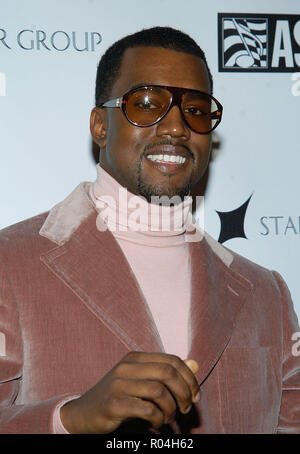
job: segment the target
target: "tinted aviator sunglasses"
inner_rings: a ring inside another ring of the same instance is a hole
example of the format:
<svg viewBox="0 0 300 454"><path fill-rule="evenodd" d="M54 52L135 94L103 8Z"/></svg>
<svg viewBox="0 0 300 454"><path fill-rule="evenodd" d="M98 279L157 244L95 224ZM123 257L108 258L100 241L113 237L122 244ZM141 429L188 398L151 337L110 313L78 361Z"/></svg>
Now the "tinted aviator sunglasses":
<svg viewBox="0 0 300 454"><path fill-rule="evenodd" d="M144 85L132 89L119 98L112 99L99 105L100 109L104 107L120 108L128 121L132 124L139 127L146 127L154 125L164 118L173 106L178 106L180 110L183 120L192 131L201 134L207 134L214 130L221 121L223 108L220 102L212 96L202 91L183 88L155 85Z"/></svg>

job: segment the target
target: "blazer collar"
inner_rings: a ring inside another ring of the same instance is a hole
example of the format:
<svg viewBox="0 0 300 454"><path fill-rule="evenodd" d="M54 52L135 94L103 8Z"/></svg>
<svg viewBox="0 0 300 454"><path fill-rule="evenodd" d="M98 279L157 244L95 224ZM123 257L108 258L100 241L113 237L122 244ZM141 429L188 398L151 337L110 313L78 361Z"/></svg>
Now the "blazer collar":
<svg viewBox="0 0 300 454"><path fill-rule="evenodd" d="M199 363L199 370L196 374L199 384L206 378L223 353L232 336L240 311L250 295L253 287L251 282L233 269L234 265L234 259L230 268L209 244L205 238L201 243L191 243L191 268L192 272L191 281L192 292L190 314L190 349L189 358L196 359Z"/></svg>
<svg viewBox="0 0 300 454"><path fill-rule="evenodd" d="M49 214L40 230L40 234L58 245L41 256L42 261L63 283L67 285L86 306L129 350L154 351L163 351L162 343L152 316L138 283L121 249L111 233L103 223L88 195L89 183L81 183L65 200L54 207ZM102 231L98 230L97 225Z"/></svg>
<svg viewBox="0 0 300 454"><path fill-rule="evenodd" d="M129 350L152 351L164 351L161 340L152 316L138 283L121 249L111 233L102 225L104 231L99 232L96 225L99 221L96 210L88 195L89 183L81 183L67 198L52 209L40 231L41 235L54 242L56 246L40 257L43 262L62 282L68 286L86 306ZM202 241L189 243L192 269L191 283L192 296L190 314L190 352L189 357L197 360L200 366L197 376L199 384L205 379L220 357L231 337L240 310L251 291L252 285L245 277L234 271L232 265L234 261L233 254L214 240L206 233Z"/></svg>

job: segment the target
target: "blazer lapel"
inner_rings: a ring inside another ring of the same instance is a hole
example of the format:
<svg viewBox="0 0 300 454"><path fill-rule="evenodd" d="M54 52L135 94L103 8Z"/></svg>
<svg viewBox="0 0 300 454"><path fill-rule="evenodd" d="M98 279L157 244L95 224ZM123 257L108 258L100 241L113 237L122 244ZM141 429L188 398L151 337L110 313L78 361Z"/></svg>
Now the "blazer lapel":
<svg viewBox="0 0 300 454"><path fill-rule="evenodd" d="M133 273L121 249L110 231L103 226L102 233L97 229L96 220L99 228L99 218L93 204L88 196L88 183L81 183L67 199L53 208L39 233L58 245L40 257L43 262L86 306L129 350L152 351L164 351L163 346L150 310ZM197 360L200 366L197 377L200 384L205 379L222 354L230 339L240 310L251 291L253 285L230 267L233 257L227 250L206 234L202 241L190 242L191 266L192 274L191 278L190 339L190 350L189 357Z"/></svg>
<svg viewBox="0 0 300 454"><path fill-rule="evenodd" d="M56 241L59 245L41 256L42 261L64 284L68 286L87 308L130 350L145 351L163 351L163 346L151 313L141 290L121 249L109 230L100 232L96 227L97 213L90 201L85 199L85 217L74 232L74 227L70 228L70 235L66 238L66 233L61 227L62 219L71 215L70 208L74 201L56 207L55 219L60 218L60 228L53 228L54 220L49 217L48 224L44 225L40 233L53 241ZM79 199L88 196L77 188L77 194L72 196ZM60 232L64 238L57 236L55 232ZM80 205L80 199L74 205ZM88 202L90 206L88 211L86 207Z"/></svg>
<svg viewBox="0 0 300 454"><path fill-rule="evenodd" d="M205 238L200 242L190 244L192 278L191 276L192 296L190 312L190 349L189 358L195 359L199 364L199 369L196 375L199 383L203 382L219 359L231 338L237 318L252 289L252 284L245 278L228 266L232 255L228 252L229 258L228 262L227 250L213 240L215 244L212 249Z"/></svg>

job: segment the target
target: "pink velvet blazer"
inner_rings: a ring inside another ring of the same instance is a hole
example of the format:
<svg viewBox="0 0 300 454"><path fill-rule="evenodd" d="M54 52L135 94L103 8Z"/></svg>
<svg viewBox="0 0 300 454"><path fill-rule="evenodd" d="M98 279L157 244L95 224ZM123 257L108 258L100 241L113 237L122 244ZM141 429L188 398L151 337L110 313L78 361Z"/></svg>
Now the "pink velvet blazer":
<svg viewBox="0 0 300 454"><path fill-rule="evenodd" d="M130 350L149 351L163 351L161 340L140 288L120 248L109 231L101 232L96 227L96 211L87 194L88 183L81 183L70 196L50 211L2 230L0 238L0 433L53 433L53 413L56 407L65 397L83 393L94 385ZM190 243L192 271L192 292L190 333L191 345L189 357L197 360L200 366L197 377L202 393L201 402L169 427L162 426L161 432L189 433L300 433L300 357L292 354L292 333L300 331L287 287L279 275L261 267L224 248L207 235L199 242ZM136 426L132 431L142 430Z"/></svg>

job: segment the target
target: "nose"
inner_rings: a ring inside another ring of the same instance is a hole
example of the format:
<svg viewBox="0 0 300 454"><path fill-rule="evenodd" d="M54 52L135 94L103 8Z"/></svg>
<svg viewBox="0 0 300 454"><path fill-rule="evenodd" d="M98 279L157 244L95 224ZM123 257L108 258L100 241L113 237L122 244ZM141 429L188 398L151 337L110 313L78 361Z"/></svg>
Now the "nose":
<svg viewBox="0 0 300 454"><path fill-rule="evenodd" d="M185 123L182 117L180 110L178 106L173 106L167 114L167 115L160 120L157 124L157 136L168 136L180 138L183 140L189 140L191 131Z"/></svg>

